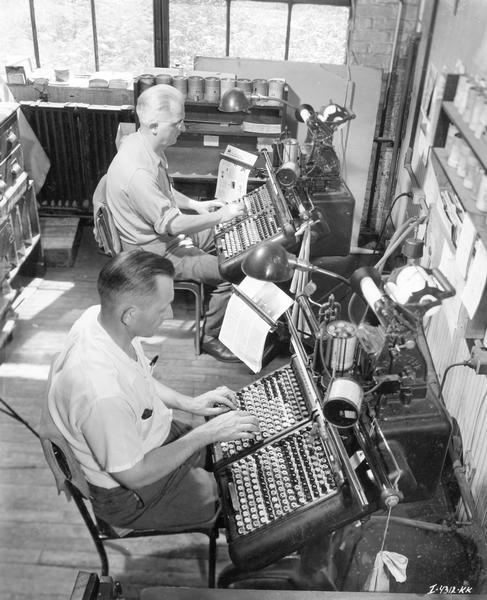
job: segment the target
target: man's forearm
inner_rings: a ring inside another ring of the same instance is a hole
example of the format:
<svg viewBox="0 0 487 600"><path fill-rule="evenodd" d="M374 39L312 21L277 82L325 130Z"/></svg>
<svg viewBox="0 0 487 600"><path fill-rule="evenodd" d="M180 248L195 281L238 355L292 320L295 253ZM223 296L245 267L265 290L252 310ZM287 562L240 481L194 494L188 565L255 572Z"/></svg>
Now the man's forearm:
<svg viewBox="0 0 487 600"><path fill-rule="evenodd" d="M154 382L156 387L156 391L159 397L168 408L173 408L185 411L190 412L188 405L192 398L181 393L169 387L154 378Z"/></svg>
<svg viewBox="0 0 487 600"><path fill-rule="evenodd" d="M210 441L205 434L205 427L203 425L191 431L182 437L168 444L155 449L146 454L142 460L129 470L117 473L110 473L118 483L130 489L134 489L149 485L168 475L190 458L193 454L197 452L207 445Z"/></svg>
<svg viewBox="0 0 487 600"><path fill-rule="evenodd" d="M186 214L180 214L172 219L168 227L169 234L178 235L182 233L196 233L217 225L220 221L220 215L216 212L211 213L197 214L194 215Z"/></svg>

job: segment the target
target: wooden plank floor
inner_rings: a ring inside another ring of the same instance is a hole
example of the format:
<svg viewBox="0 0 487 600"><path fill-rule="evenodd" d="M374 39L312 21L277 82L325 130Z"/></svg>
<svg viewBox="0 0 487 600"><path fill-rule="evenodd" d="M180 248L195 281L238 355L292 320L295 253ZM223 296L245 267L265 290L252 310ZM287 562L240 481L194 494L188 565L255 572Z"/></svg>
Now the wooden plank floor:
<svg viewBox="0 0 487 600"><path fill-rule="evenodd" d="M26 428L4 414L0 414L0 594L1 600L68 599L78 570L99 571L99 561L90 537L74 505L57 494L52 476L46 464L37 438ZM0 366L0 395L36 429L39 422L40 408L51 358L61 347L68 329L85 308L97 302L96 277L106 258L95 248L90 228L85 228L74 268L49 269L44 278L29 282L17 311L19 316L13 339L5 348L5 360ZM207 537L195 534L110 542L109 553L112 574L123 583L127 600L138 598L140 588L157 585L205 586ZM201 393L224 383L236 390L261 375L253 375L243 364L226 364L204 355L196 357L193 351L193 301L191 296L178 295L174 307L175 320L165 324L161 333L148 344L147 355L160 355L156 373L163 381L188 394ZM218 570L228 563L225 541L224 536L220 536ZM285 359L277 359L267 366L264 372L277 368Z"/></svg>

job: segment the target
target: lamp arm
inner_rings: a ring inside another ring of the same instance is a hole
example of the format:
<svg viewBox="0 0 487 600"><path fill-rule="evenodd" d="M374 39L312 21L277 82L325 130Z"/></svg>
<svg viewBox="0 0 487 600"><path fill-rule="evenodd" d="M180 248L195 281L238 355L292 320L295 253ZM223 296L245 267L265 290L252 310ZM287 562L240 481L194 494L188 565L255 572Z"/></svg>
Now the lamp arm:
<svg viewBox="0 0 487 600"><path fill-rule="evenodd" d="M259 94L251 94L251 99L254 100L270 100L278 102L283 104L293 109L295 111L297 107L293 105L287 101L281 98L267 96Z"/></svg>
<svg viewBox="0 0 487 600"><path fill-rule="evenodd" d="M288 262L293 268L311 272L320 273L327 276L337 279L343 283L350 286L350 281L346 278L338 274L316 266L311 264L306 263L298 259L288 258Z"/></svg>

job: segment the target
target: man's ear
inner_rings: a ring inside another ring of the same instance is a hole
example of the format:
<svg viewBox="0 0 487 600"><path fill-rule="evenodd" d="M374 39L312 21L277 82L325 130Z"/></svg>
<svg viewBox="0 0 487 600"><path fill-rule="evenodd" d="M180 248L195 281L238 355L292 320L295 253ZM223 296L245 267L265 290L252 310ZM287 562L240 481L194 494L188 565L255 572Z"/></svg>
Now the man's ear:
<svg viewBox="0 0 487 600"><path fill-rule="evenodd" d="M131 306L125 308L121 314L121 322L126 326L130 325L134 315L135 311L135 307Z"/></svg>
<svg viewBox="0 0 487 600"><path fill-rule="evenodd" d="M158 130L158 123L156 122L154 122L149 124L149 128L152 134L155 135L157 134Z"/></svg>

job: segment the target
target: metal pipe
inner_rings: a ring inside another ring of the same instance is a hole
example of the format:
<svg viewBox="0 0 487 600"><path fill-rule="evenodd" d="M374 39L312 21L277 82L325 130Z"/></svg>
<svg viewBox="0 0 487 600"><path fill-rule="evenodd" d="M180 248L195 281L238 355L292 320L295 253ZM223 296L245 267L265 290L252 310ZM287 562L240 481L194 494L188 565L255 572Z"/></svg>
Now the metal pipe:
<svg viewBox="0 0 487 600"><path fill-rule="evenodd" d="M30 15L34 49L34 53L36 62L36 67L39 68L41 67L40 60L38 40L36 21L35 12L34 0L29 0Z"/></svg>
<svg viewBox="0 0 487 600"><path fill-rule="evenodd" d="M96 13L95 0L90 0L92 24L93 44L94 50L95 70L98 71L99 69L99 62L98 43L97 30L96 17Z"/></svg>

